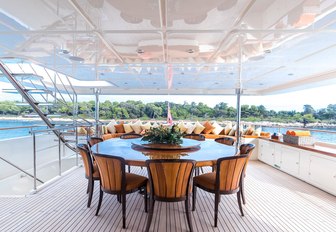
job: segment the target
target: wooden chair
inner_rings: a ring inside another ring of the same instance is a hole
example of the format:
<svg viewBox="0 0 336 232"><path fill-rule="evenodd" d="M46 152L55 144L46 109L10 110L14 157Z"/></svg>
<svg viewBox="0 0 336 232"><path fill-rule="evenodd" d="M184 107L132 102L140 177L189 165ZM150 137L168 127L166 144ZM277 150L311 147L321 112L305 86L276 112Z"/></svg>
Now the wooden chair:
<svg viewBox="0 0 336 232"><path fill-rule="evenodd" d="M247 160L248 159L247 155L242 155L240 156L236 156L221 158L217 160L217 165L216 172L207 173L194 177L193 182L193 203L192 210L195 211L196 201L196 187L200 188L208 192L214 193L215 195L214 223L214 226L217 227L218 211L218 207L220 200L220 195L232 194L237 193L237 198L240 211L242 216L244 216L242 208L241 199L240 183L242 178L243 171Z"/></svg>
<svg viewBox="0 0 336 232"><path fill-rule="evenodd" d="M142 136L142 135L134 133L126 133L128 134L124 134L120 136L120 139L128 139L141 138Z"/></svg>
<svg viewBox="0 0 336 232"><path fill-rule="evenodd" d="M78 144L77 149L83 160L83 163L85 172L85 176L88 180L87 193L89 194L88 199L87 207L90 207L91 204L94 187L94 181L99 180L100 180L100 176L97 165L93 163L92 158L90 153L89 148L86 144Z"/></svg>
<svg viewBox="0 0 336 232"><path fill-rule="evenodd" d="M89 147L91 147L96 144L100 142L103 142L103 139L99 137L90 137L90 138L88 142Z"/></svg>
<svg viewBox="0 0 336 232"><path fill-rule="evenodd" d="M148 220L147 220L146 231L149 231L153 215L154 205L155 201L172 202L185 201L185 207L188 225L191 232L193 229L190 214L189 200L191 193L191 181L192 175L196 162L192 160L176 159L159 159L157 160L146 160L146 166L148 171L150 192L149 190L149 199L150 199Z"/></svg>
<svg viewBox="0 0 336 232"><path fill-rule="evenodd" d="M220 138L216 138L215 140L216 142L230 146L233 146L234 142L235 142L233 138L226 137L222 137Z"/></svg>
<svg viewBox="0 0 336 232"><path fill-rule="evenodd" d="M98 165L101 178L100 183L100 190L99 201L96 213L96 217L98 215L101 205L103 197L103 193L116 194L119 201L119 196L121 197L122 211L122 216L123 228L126 228L126 194L134 192L141 189L141 188L145 189L145 195L144 200L145 204L145 212L147 212L147 194L146 187L148 179L146 177L130 173L125 173L125 159L115 156L99 154L95 154L94 156Z"/></svg>
<svg viewBox="0 0 336 232"><path fill-rule="evenodd" d="M205 136L200 134L196 134L192 133L193 134L187 134L182 137L185 138L192 139L200 141L205 141Z"/></svg>
<svg viewBox="0 0 336 232"><path fill-rule="evenodd" d="M240 147L240 155L247 155L248 158L245 166L243 172L242 179L240 184L241 196L244 206L246 202L245 198L244 187L244 181L246 174L246 170L247 164L252 154L255 147L255 145L253 144L242 144Z"/></svg>
<svg viewBox="0 0 336 232"><path fill-rule="evenodd" d="M134 133L126 133L128 134L124 134L120 136L120 139L130 139L141 138L142 136L142 135ZM134 163L131 164L128 164L128 172L131 172L131 166L139 166ZM142 168L144 167L140 166L142 170Z"/></svg>

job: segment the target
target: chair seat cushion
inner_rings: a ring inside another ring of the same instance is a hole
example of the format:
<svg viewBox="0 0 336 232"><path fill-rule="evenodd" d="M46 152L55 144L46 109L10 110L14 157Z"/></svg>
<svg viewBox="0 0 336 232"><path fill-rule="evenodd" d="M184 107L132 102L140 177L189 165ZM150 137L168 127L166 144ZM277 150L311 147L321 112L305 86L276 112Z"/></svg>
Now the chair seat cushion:
<svg viewBox="0 0 336 232"><path fill-rule="evenodd" d="M128 191L139 188L139 187L144 186L147 182L148 179L146 177L130 173L126 173L126 191Z"/></svg>
<svg viewBox="0 0 336 232"><path fill-rule="evenodd" d="M198 186L206 188L206 189L215 190L216 174L216 172L210 172L212 173L208 173L197 176L193 178L194 184Z"/></svg>

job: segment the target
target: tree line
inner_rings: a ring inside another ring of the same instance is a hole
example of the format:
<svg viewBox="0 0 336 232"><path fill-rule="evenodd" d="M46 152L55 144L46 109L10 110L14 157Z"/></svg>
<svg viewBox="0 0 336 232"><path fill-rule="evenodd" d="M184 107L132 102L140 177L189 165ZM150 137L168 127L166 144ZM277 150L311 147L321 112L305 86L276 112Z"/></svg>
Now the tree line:
<svg viewBox="0 0 336 232"><path fill-rule="evenodd" d="M257 121L288 122L323 122L336 123L336 104L330 104L325 108L316 110L310 105L306 103L303 107L302 112L294 111L280 111L268 110L262 105L257 106L253 105L241 105L241 111L242 119L246 121ZM100 119L133 119L137 118L144 119L165 119L167 115L167 106L168 102L162 102L144 103L141 101L130 100L125 102L112 102L108 100L100 103ZM210 107L203 103L195 103L195 102L179 104L170 102L170 108L173 119L202 120L216 119L217 120L234 120L236 116L236 108L230 106L226 103L222 102L218 104L214 107ZM14 101L2 101L0 104L0 114L5 115L22 115L34 113L30 106L20 106ZM60 114L64 116L71 116L73 112L73 106L70 102L68 105L60 104L56 104L52 106L43 106L42 108L46 113L53 114ZM78 114L88 118L93 117L95 109L95 101L78 102Z"/></svg>

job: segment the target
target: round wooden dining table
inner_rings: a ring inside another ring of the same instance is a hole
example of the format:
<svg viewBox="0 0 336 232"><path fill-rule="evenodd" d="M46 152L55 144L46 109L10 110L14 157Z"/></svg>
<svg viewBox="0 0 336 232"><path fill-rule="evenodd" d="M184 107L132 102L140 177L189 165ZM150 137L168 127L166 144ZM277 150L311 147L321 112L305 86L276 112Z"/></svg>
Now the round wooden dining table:
<svg viewBox="0 0 336 232"><path fill-rule="evenodd" d="M141 166L145 166L145 161L149 159L188 159L195 160L198 167L215 165L218 158L232 156L236 153L235 147L222 144L217 142L212 139L207 139L204 141L199 141L187 139L183 139L182 149L176 148L163 147L151 149L146 146L142 146L143 144L147 145L141 138L133 139L126 139L114 138L116 139L111 139L98 143L91 147L92 153L95 154L99 153L100 154L118 156L124 158L128 165Z"/></svg>

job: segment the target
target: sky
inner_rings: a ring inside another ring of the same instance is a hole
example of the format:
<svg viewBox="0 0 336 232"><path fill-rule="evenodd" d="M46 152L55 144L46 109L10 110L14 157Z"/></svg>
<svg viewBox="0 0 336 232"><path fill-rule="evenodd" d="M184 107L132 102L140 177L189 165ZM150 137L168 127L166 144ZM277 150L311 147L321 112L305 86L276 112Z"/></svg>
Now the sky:
<svg viewBox="0 0 336 232"><path fill-rule="evenodd" d="M336 104L336 85L329 85L329 86L314 88L298 91L282 94L262 96L242 96L241 100L241 104L254 105L264 105L267 110L273 110L277 111L284 110L288 111L295 110L299 112L303 111L303 105L307 104L312 105L315 110L325 108L330 104ZM101 102L106 100L115 101L140 100L145 103L160 101L166 101L183 104L185 100L188 103L194 102L193 101L197 103L202 102L212 107L221 102L225 102L230 106L236 107L236 96L184 96L162 95L147 95L141 96L137 95L129 96L103 95L99 97ZM0 82L0 101L7 100L20 100L21 96L14 94L2 93L2 88L11 88ZM79 101L83 101L94 100L94 96L78 96Z"/></svg>

